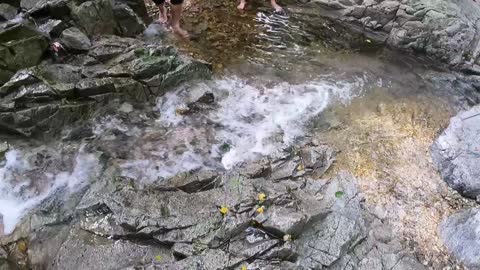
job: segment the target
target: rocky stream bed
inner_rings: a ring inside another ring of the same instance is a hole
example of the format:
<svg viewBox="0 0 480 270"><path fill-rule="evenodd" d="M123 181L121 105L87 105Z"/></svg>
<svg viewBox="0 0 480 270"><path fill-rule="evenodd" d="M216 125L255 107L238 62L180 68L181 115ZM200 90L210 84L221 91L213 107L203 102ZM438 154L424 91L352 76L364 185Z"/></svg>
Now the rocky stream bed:
<svg viewBox="0 0 480 270"><path fill-rule="evenodd" d="M480 4L470 0L412 0L392 1L370 0L332 0L280 1L287 13L275 15L263 1L251 2L245 12L236 11L236 1L186 0L184 25L196 37L194 41L179 41L164 27L151 21L157 11L150 1L135 0L0 0L0 269L206 269L393 269L480 269L480 209L477 203L480 193L480 68Z"/></svg>

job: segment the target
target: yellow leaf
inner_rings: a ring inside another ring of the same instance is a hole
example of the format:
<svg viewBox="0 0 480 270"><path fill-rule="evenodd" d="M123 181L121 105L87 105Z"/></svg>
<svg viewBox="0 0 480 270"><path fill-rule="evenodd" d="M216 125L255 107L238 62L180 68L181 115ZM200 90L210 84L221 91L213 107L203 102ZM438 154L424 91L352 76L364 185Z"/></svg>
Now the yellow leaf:
<svg viewBox="0 0 480 270"><path fill-rule="evenodd" d="M20 252L25 253L26 253L26 252L28 249L27 244L26 242L22 240L23 241L19 241L17 244L17 247Z"/></svg>
<svg viewBox="0 0 480 270"><path fill-rule="evenodd" d="M155 260L159 262L163 261L162 260L162 257L160 255L156 255L158 256L155 256Z"/></svg>
<svg viewBox="0 0 480 270"><path fill-rule="evenodd" d="M266 197L266 194L264 193L259 193L258 196L258 200L261 202L265 201Z"/></svg>
<svg viewBox="0 0 480 270"><path fill-rule="evenodd" d="M242 265L241 270L247 270L247 266L246 265Z"/></svg>
<svg viewBox="0 0 480 270"><path fill-rule="evenodd" d="M299 164L297 168L298 171L303 171L305 169L303 164Z"/></svg>
<svg viewBox="0 0 480 270"><path fill-rule="evenodd" d="M229 211L228 207L224 206L223 205L220 209L220 213L223 215L226 215Z"/></svg>
<svg viewBox="0 0 480 270"><path fill-rule="evenodd" d="M260 206L262 207L257 208L256 212L260 214L264 213L265 207L264 206Z"/></svg>

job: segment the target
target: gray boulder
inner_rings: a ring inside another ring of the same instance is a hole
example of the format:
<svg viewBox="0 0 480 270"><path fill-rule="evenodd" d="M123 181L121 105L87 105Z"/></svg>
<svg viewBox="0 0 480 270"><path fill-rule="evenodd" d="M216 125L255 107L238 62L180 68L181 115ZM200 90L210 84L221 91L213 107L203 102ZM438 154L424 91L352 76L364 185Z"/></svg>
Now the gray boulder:
<svg viewBox="0 0 480 270"><path fill-rule="evenodd" d="M118 24L117 32L120 36L129 37L134 37L140 34L144 31L146 27L144 23L140 17L135 13L133 9L126 4L114 5L114 15L115 19Z"/></svg>
<svg viewBox="0 0 480 270"><path fill-rule="evenodd" d="M27 11L30 15L42 17L48 14L54 18L61 19L67 19L70 13L70 10L68 6L69 2L68 0L21 0L20 4L21 8Z"/></svg>
<svg viewBox="0 0 480 270"><path fill-rule="evenodd" d="M470 269L475 270L480 269L480 235L479 231L480 225L480 208L474 208L454 214L446 219L440 226L441 236L448 249L461 261Z"/></svg>
<svg viewBox="0 0 480 270"><path fill-rule="evenodd" d="M452 118L449 126L440 136L435 142L432 147L432 151L433 159L437 166L443 178L449 186L458 191L464 196L475 199L480 195L480 142L479 138L480 130L480 106L476 106L467 111L463 112Z"/></svg>
<svg viewBox="0 0 480 270"><path fill-rule="evenodd" d="M50 36L51 39L56 38L60 36L63 31L66 27L66 25L63 21L59 20L57 20L49 19L48 21L43 24L39 26L39 30L44 33Z"/></svg>
<svg viewBox="0 0 480 270"><path fill-rule="evenodd" d="M90 49L92 45L89 38L81 31L78 28L74 27L70 27L72 28L65 29L62 33L60 39L61 41L67 48L78 51L86 51Z"/></svg>
<svg viewBox="0 0 480 270"><path fill-rule="evenodd" d="M113 5L113 0L95 0L93 1L80 1L78 6L74 4L71 8L72 17L75 21L76 25L84 31L88 36L92 36L106 34L114 34L117 25L114 18Z"/></svg>
<svg viewBox="0 0 480 270"><path fill-rule="evenodd" d="M12 19L16 16L17 12L17 8L8 4L2 3L0 3L0 21L5 20L7 21Z"/></svg>
<svg viewBox="0 0 480 270"><path fill-rule="evenodd" d="M39 63L44 53L48 46L47 38L40 32L33 28L22 24L18 24L6 29L0 30L0 59L9 71L16 71L20 69L33 66Z"/></svg>
<svg viewBox="0 0 480 270"><path fill-rule="evenodd" d="M150 19L145 3L145 1L141 0L114 0L115 5L121 5L125 4L129 6L137 15L137 16L143 20L143 23L147 24L150 23Z"/></svg>

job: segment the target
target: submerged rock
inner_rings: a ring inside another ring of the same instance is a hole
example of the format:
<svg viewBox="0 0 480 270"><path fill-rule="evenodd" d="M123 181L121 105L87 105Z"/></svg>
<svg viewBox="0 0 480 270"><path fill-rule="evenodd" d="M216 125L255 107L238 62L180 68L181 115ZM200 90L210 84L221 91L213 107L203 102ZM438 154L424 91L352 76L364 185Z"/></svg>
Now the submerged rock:
<svg viewBox="0 0 480 270"><path fill-rule="evenodd" d="M443 178L447 184L465 196L474 199L478 198L480 194L480 142L479 138L480 130L480 106L476 106L469 110L461 113L451 119L449 127L441 134L432 147L432 152L433 158Z"/></svg>

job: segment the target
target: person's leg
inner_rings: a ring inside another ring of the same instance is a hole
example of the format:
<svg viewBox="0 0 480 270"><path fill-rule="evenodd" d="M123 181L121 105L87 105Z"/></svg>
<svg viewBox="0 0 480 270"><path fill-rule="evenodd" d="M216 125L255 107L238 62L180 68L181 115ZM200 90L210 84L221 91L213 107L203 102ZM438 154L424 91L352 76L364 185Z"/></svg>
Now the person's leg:
<svg viewBox="0 0 480 270"><path fill-rule="evenodd" d="M159 10L159 17L158 21L163 24L166 23L167 23L168 19L167 12L165 5L165 0L154 0L154 2L157 6Z"/></svg>
<svg viewBox="0 0 480 270"><path fill-rule="evenodd" d="M172 14L172 21L171 25L174 32L184 38L189 38L188 32L181 28L180 23L182 13L183 9L183 0L171 0L172 8L171 10Z"/></svg>
<svg viewBox="0 0 480 270"><path fill-rule="evenodd" d="M276 1L277 0L271 0L271 4L273 8L274 8L276 12L280 12L283 11L283 8L279 5L278 4Z"/></svg>
<svg viewBox="0 0 480 270"><path fill-rule="evenodd" d="M240 10L244 10L246 6L247 2L246 0L240 0L240 2L238 6L236 7Z"/></svg>

